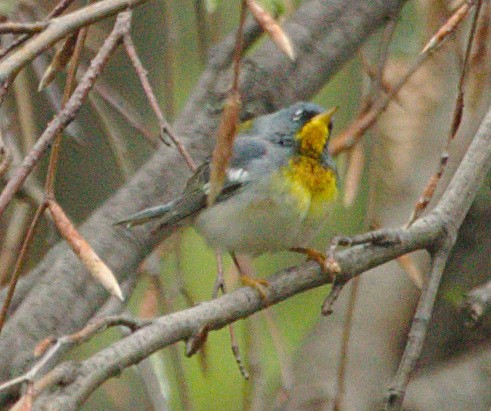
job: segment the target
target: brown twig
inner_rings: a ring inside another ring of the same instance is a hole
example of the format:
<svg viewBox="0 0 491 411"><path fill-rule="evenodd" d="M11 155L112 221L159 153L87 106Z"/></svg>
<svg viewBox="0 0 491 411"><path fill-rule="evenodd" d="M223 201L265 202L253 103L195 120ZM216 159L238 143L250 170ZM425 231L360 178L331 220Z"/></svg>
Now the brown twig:
<svg viewBox="0 0 491 411"><path fill-rule="evenodd" d="M343 405L346 389L346 372L348 360L348 353L354 313L358 296L358 292L361 279L360 277L356 277L352 282L352 286L347 307L344 321L340 347L340 354L337 378L337 387L336 394L334 397L334 411L340 411L344 409Z"/></svg>
<svg viewBox="0 0 491 411"><path fill-rule="evenodd" d="M38 55L51 46L68 35L68 34L93 23L139 5L148 0L102 0L91 5L79 9L69 14L51 19L50 24L41 33L27 41L23 47L12 52L9 58L0 62L0 84L22 68L26 64L32 60Z"/></svg>
<svg viewBox="0 0 491 411"><path fill-rule="evenodd" d="M392 18L387 24L383 31L379 46L377 69L373 70L365 57L364 53L360 52L361 60L371 81L368 89L361 103L361 108L360 113L363 114L367 112L373 104L374 101L382 91L391 93L393 88L384 81L384 73L389 53L390 44L397 25L397 18ZM355 201L363 174L365 163L365 156L363 143L359 141L348 151L347 166L345 180L343 202L345 206L351 206ZM396 94L393 99L397 100Z"/></svg>
<svg viewBox="0 0 491 411"><path fill-rule="evenodd" d="M33 237L34 231L41 216L44 212L47 206L46 203L43 202L36 212L32 220L29 228L25 234L16 262L13 272L10 279L8 291L0 313L0 333L3 328L10 304L13 297L14 291L18 280L30 245Z"/></svg>
<svg viewBox="0 0 491 411"><path fill-rule="evenodd" d="M133 173L134 169L126 142L119 132L109 120L101 102L96 99L93 95L89 95L89 100L96 113L105 132L109 146L113 154L115 161L123 179L124 180L128 180Z"/></svg>
<svg viewBox="0 0 491 411"><path fill-rule="evenodd" d="M74 252L90 273L96 280L102 284L107 291L124 301L124 298L116 277L103 261L99 257L74 226L66 215L61 207L53 200L48 200L47 204L57 228L60 233L70 246Z"/></svg>
<svg viewBox="0 0 491 411"><path fill-rule="evenodd" d="M25 231L29 222L29 206L20 202L15 205L15 207L12 211L12 216L8 224L0 252L0 287L4 285L7 281L9 272L18 252L18 247L22 240Z"/></svg>
<svg viewBox="0 0 491 411"><path fill-rule="evenodd" d="M89 340L95 335L103 332L109 328L116 326L123 326L128 328L133 332L152 323L148 320L141 320L130 317L127 315L115 315L95 319L81 330L75 333L58 338L49 337L39 343L35 350L37 357L42 356L40 360L26 373L0 385L0 392L6 391L15 386L27 382L34 382L39 374L45 370L45 366L51 361L53 357L58 355L60 351L65 350L69 347L81 344Z"/></svg>
<svg viewBox="0 0 491 411"><path fill-rule="evenodd" d="M440 158L437 170L428 182L416 204L409 220L408 225L412 224L426 209L434 194L444 172L450 156L450 146L456 135L462 120L464 105L464 94L468 73L470 66L472 45L474 41L477 24L482 5L482 0L477 0L476 4L476 8L469 33L468 37L463 65L459 81L456 101L453 113L451 126L446 144ZM458 22L447 23L452 29ZM440 30L447 36L450 29ZM448 21L454 19L458 12ZM428 50L435 46L427 46ZM467 3L466 3L458 10L461 10ZM468 14L462 13L462 17ZM434 38L439 38L437 34ZM429 42L433 44L433 40Z"/></svg>
<svg viewBox="0 0 491 411"><path fill-rule="evenodd" d="M42 23L47 23L51 19L58 16L66 10L74 0L61 0L46 17L42 21ZM32 36L27 34L18 37L12 41L10 45L1 50L0 51L0 59L6 55L11 51L24 43Z"/></svg>
<svg viewBox="0 0 491 411"><path fill-rule="evenodd" d="M174 38L173 34L174 32L170 3L166 2L162 2L161 6L162 10L162 25L161 38L160 40L162 44L162 61L166 62L161 67L163 79L164 101L164 112L166 117L171 122L175 120L175 112L176 108L175 99L174 68L175 53Z"/></svg>
<svg viewBox="0 0 491 411"><path fill-rule="evenodd" d="M419 302L408 337L408 341L397 371L391 383L386 399L386 410L401 410L402 404L407 386L411 375L416 367L421 351L432 312L444 268L454 242L455 237L449 236L445 244L441 244L439 249L433 257L431 272L429 276L429 280L424 289Z"/></svg>
<svg viewBox="0 0 491 411"><path fill-rule="evenodd" d="M357 195L360 183L362 178L365 165L365 157L363 143L359 140L349 151L347 160L348 164L345 177L343 200L343 204L348 207L353 205Z"/></svg>
<svg viewBox="0 0 491 411"><path fill-rule="evenodd" d="M108 87L100 81L95 84L94 90L99 96L122 116L127 122L131 126L137 131L142 134L151 145L156 148L158 145L158 141L155 137L146 127L133 109L123 99L116 91Z"/></svg>
<svg viewBox="0 0 491 411"><path fill-rule="evenodd" d="M76 76L87 33L87 28L85 27L78 31L77 35L72 35L75 39L73 40L70 38L66 40L61 52L55 55L54 61L58 60L60 64L64 67L69 60L70 62L62 100L62 111L70 98L76 85ZM55 183L56 173L62 140L62 128L56 134L52 145L49 160L45 186L46 195L54 198L55 194ZM45 78L44 75L41 84ZM67 57L69 53L71 57ZM62 57L56 57L62 55Z"/></svg>
<svg viewBox="0 0 491 411"><path fill-rule="evenodd" d="M37 33L41 31L47 27L48 23L43 21L39 22L24 23L20 22L10 22L0 23L0 34L5 34L9 33L12 34L19 34L28 33L32 34Z"/></svg>
<svg viewBox="0 0 491 411"><path fill-rule="evenodd" d="M207 62L206 61L207 52L209 48L209 40L207 22L206 16L206 12L203 0L194 0L194 9L196 20L197 39L198 45L198 53L200 61L203 65Z"/></svg>
<svg viewBox="0 0 491 411"><path fill-rule="evenodd" d="M47 87L55 78L57 74L64 70L67 65L74 54L74 49L79 38L80 38L79 33L83 30L84 34L87 31L84 28L76 31L66 38L63 44L55 53L51 61L47 66L39 82L38 91L40 91ZM66 104L65 100L62 104Z"/></svg>
<svg viewBox="0 0 491 411"><path fill-rule="evenodd" d="M425 47L424 49L416 59L408 70L394 86L389 94L380 97L366 113L360 114L356 120L335 138L331 140L329 148L332 155L336 155L351 148L376 121L381 114L385 111L389 104L411 77L421 66L425 62L444 44L449 35L438 37L438 41L430 47ZM464 21L460 19L452 25L453 32ZM473 2L467 2L472 4Z"/></svg>
<svg viewBox="0 0 491 411"><path fill-rule="evenodd" d="M36 117L29 83L26 72L20 72L15 83L13 84L13 88L17 110L16 111L18 118L21 132L22 142L22 148L24 152L28 152L31 149L35 142L37 137Z"/></svg>
<svg viewBox="0 0 491 411"><path fill-rule="evenodd" d="M215 201L223 186L225 180L226 170L233 152L233 144L237 133L240 111L242 100L239 86L241 63L241 59L243 47L243 37L246 13L247 11L247 0L242 0L239 24L236 35L233 59L233 76L232 85L224 104L219 126L216 136L216 143L212 155L210 177L210 190L207 199L207 204L212 205Z"/></svg>
<svg viewBox="0 0 491 411"><path fill-rule="evenodd" d="M94 59L92 60L91 65L82 78L64 108L49 124L37 141L35 145L19 166L6 185L0 195L0 214L3 213L10 202L27 178L37 164L57 133L65 127L74 118L92 87L104 68L112 53L119 43L123 35L129 28L129 12L124 12L119 15L113 30L110 34Z"/></svg>
<svg viewBox="0 0 491 411"><path fill-rule="evenodd" d="M279 365L283 395L288 396L293 386L293 373L291 361L284 338L278 326L278 322L274 312L271 308L270 310L263 310L262 313L266 321L277 356Z"/></svg>
<svg viewBox="0 0 491 411"><path fill-rule="evenodd" d="M176 378L179 383L178 390L179 396L183 410L192 410L192 404L183 364L181 354L178 349L178 345L172 345L170 348L171 359L173 368L176 374ZM175 307L170 299L166 298L165 289L160 278L160 272L150 272L150 280L153 287L155 289L157 302L160 307L160 313L169 313L175 311Z"/></svg>
<svg viewBox="0 0 491 411"><path fill-rule="evenodd" d="M190 155L184 145L173 131L170 125L165 118L160 108L156 97L148 79L147 72L143 66L139 58L133 43L133 41L129 33L126 33L123 37L123 43L127 54L137 74L149 103L158 120L161 131L170 137L191 171L196 171L196 166Z"/></svg>
<svg viewBox="0 0 491 411"><path fill-rule="evenodd" d="M13 156L10 149L9 148L5 143L2 131L0 127L0 177L4 176L13 160Z"/></svg>

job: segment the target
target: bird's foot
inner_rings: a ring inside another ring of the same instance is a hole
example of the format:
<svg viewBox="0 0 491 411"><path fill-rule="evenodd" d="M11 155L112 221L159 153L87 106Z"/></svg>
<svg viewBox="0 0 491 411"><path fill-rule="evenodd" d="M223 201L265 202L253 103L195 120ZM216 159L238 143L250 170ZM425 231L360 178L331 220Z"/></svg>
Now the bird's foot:
<svg viewBox="0 0 491 411"><path fill-rule="evenodd" d="M314 261L318 263L324 273L328 274L332 276L334 281L335 275L341 272L339 265L334 258L333 253L329 252L328 251L327 255L316 250L309 248L299 247L295 247L290 249L290 251L307 255L307 261Z"/></svg>
<svg viewBox="0 0 491 411"><path fill-rule="evenodd" d="M252 278L252 277L242 274L241 274L240 278L243 285L252 287L253 288L257 290L260 295L261 299L265 302L267 302L267 295L266 290L269 286L269 284L267 280L261 279Z"/></svg>

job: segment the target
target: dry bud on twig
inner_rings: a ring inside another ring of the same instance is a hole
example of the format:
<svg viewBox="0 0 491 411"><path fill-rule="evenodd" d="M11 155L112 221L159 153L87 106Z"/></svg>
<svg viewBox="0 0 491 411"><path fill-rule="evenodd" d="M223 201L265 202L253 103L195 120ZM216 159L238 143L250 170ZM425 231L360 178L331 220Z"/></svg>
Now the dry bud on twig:
<svg viewBox="0 0 491 411"><path fill-rule="evenodd" d="M208 204L212 205L215 201L221 190L225 179L226 171L228 164L233 152L233 145L235 137L237 133L241 101L239 93L235 91L229 95L225 102L217 135L217 142L212 157L210 181L210 191L208 197Z"/></svg>
<svg viewBox="0 0 491 411"><path fill-rule="evenodd" d="M124 297L117 281L113 273L99 257L91 247L80 234L73 225L60 206L56 202L52 200L48 202L48 206L58 230L68 243L74 252L80 259L92 276L97 280L113 295L124 301Z"/></svg>
<svg viewBox="0 0 491 411"><path fill-rule="evenodd" d="M254 18L265 32L269 35L271 39L291 60L295 60L295 53L291 41L281 27L268 12L264 9L254 0L246 0L249 9Z"/></svg>
<svg viewBox="0 0 491 411"><path fill-rule="evenodd" d="M40 81L38 87L38 91L42 91L46 87L53 81L57 74L64 70L70 59L73 53L78 36L78 30L68 37L61 48L57 50L57 51L51 62L47 68Z"/></svg>
<svg viewBox="0 0 491 411"><path fill-rule="evenodd" d="M450 34L455 30L458 25L467 15L470 9L473 4L473 1L467 1L460 6L457 10L437 32L429 41L425 46L421 52L422 55L434 48L438 45Z"/></svg>

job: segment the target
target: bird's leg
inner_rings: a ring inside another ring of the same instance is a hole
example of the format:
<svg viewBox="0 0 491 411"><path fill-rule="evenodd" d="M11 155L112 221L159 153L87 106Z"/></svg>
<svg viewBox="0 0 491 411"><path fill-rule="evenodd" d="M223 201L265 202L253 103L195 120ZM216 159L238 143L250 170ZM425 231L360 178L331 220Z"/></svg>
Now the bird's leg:
<svg viewBox="0 0 491 411"><path fill-rule="evenodd" d="M222 293L225 294L225 287L224 276L223 267L222 252L216 249L215 253L217 264L217 273L213 290L212 295L213 299L217 298L219 290L220 292L220 289Z"/></svg>
<svg viewBox="0 0 491 411"><path fill-rule="evenodd" d="M241 281L243 285L250 286L258 291L263 301L267 301L267 296L265 291L265 287L269 287L269 284L267 280L254 278L246 274L240 262L238 257L235 253L231 253L232 258L240 276Z"/></svg>
<svg viewBox="0 0 491 411"><path fill-rule="evenodd" d="M330 292L323 304L322 309L322 314L325 315L332 313L332 306L339 295L343 287L347 281L336 275L341 272L341 268L334 255L339 246L350 246L367 244L383 246L398 244L401 240L397 234L393 234L387 230L380 230L356 235L352 237L342 236L337 236L332 239L326 254L321 253L315 250L309 248L297 247L291 248L290 251L306 254L309 260L316 261L324 272L332 276L332 287Z"/></svg>

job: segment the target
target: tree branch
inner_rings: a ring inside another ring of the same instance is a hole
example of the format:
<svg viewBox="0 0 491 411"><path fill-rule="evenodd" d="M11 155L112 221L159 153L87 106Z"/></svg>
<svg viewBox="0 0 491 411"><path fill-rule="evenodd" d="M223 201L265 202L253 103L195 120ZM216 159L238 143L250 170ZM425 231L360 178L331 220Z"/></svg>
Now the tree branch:
<svg viewBox="0 0 491 411"><path fill-rule="evenodd" d="M385 247L380 245L358 246L336 253L336 260L341 267L340 282L346 282L367 270L399 256L419 249L436 250L432 272L416 314L407 349L396 379L399 383L396 400L401 403L407 382L418 358L441 274L458 229L487 173L491 168L491 112L490 108L463 160L441 200L433 212L418 220L409 228L377 230L373 238L399 238L398 244ZM39 405L49 405L62 409L77 409L99 385L122 369L140 361L152 353L178 341L188 339L205 326L210 330L216 330L265 308L265 303L258 293L247 286L234 292L183 311L161 317L149 325L80 363L71 383L53 392L41 394ZM330 276L326 276L316 263L307 263L301 266L284 270L269 278L268 307L298 293L330 282Z"/></svg>
<svg viewBox="0 0 491 411"><path fill-rule="evenodd" d="M0 62L0 84L11 76L16 74L23 66L32 60L38 55L52 46L58 41L80 28L116 14L126 9L135 7L143 3L148 0L103 0L79 9L69 14L59 17L53 18L47 21L47 27L36 36L29 40L20 48Z"/></svg>
<svg viewBox="0 0 491 411"><path fill-rule="evenodd" d="M465 217L477 192L491 167L491 107L485 117L456 173L447 188L442 198L433 212L441 216L445 234L439 243L435 243L432 247L433 255L432 268L429 278L419 302L409 335L409 339L397 372L390 387L386 401L386 409L393 410L401 409L408 382L415 368L420 355L442 275L451 250L457 237L457 232Z"/></svg>
<svg viewBox="0 0 491 411"><path fill-rule="evenodd" d="M294 17L284 28L295 46L298 59L293 63L268 41L250 58L244 59L241 87L244 92L243 117L269 112L301 99L309 99L353 54L367 36L398 12L406 1L400 0L365 2L360 0L351 0L340 3L312 1L303 4ZM0 381L21 374L33 363L32 349L38 341L54 333L61 335L82 328L107 296L104 290L92 280L65 244L61 243L53 248L35 270L19 283L13 305L16 309L5 326L0 341ZM123 189L101 207L83 226L80 231L117 276L120 283L134 273L138 263L170 232L161 232L152 236L154 225L150 224L129 231L112 225L114 221L145 207L173 199L183 186L189 172L176 151L162 147ZM230 72L222 66L211 64L204 73L196 89L174 126L175 133L182 137L192 157L199 161L209 154L213 145L212 137L220 115L220 103L229 87ZM222 56L230 52L230 42L224 47L215 49L212 62L223 62ZM58 310L61 304L66 310Z"/></svg>
<svg viewBox="0 0 491 411"><path fill-rule="evenodd" d="M211 331L219 329L239 319L245 318L262 309L266 308L266 304L256 291L248 287L244 287L216 299L202 303L192 308L158 318L151 325L147 326L80 363L73 383L54 393L46 393L40 397L39 406L47 404L64 410L77 409L100 384L108 378L117 374L123 369L142 360L152 353L178 341L187 340L205 326ZM400 243L392 247L376 246L357 246L337 253L335 257L342 269L341 278L346 281L377 265L381 264L403 254L419 249L429 247L444 234L438 216L432 214L420 220L408 230L402 228L394 230L390 229L378 231L382 234L400 238ZM296 294L330 282L331 278L320 269L318 264L313 262L281 271L268 279L269 285L267 293L268 306L278 303Z"/></svg>

